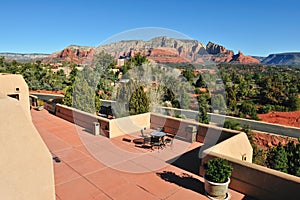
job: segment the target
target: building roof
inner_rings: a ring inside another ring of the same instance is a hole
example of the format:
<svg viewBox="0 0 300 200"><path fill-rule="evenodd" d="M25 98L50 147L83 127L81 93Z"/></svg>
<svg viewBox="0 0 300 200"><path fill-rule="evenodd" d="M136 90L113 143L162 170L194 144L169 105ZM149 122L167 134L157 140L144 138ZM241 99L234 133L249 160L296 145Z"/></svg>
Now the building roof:
<svg viewBox="0 0 300 200"><path fill-rule="evenodd" d="M149 155L149 149L138 148L131 142L121 141L124 136L111 139L101 136L95 136L69 122L50 114L46 110L39 111L31 110L33 122L45 142L53 156L57 156L62 161L59 163L53 162L55 178L56 197L60 200L67 199L149 199L207 199L204 192L202 177L198 176L199 162L198 155L201 144L196 142L191 144L184 154L171 162L169 154L171 150L169 146L162 150L153 152ZM118 152L120 149L126 152L136 153L144 156L137 156L135 159L127 160L120 159ZM231 199L245 199L244 195L230 189ZM125 135L126 138L133 139L136 135ZM109 148L108 144L113 144L116 148ZM106 159L111 160L110 164L103 162ZM137 173L132 173L133 168ZM176 142L179 145L184 143ZM174 147L172 151L178 149Z"/></svg>

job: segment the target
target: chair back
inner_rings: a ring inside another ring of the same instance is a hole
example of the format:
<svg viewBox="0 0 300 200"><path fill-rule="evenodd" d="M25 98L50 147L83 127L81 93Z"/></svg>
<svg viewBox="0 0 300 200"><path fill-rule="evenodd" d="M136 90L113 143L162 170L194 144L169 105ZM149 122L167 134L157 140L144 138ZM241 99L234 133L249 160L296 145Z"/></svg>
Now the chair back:
<svg viewBox="0 0 300 200"><path fill-rule="evenodd" d="M141 129L141 134L144 138L145 136L143 129Z"/></svg>

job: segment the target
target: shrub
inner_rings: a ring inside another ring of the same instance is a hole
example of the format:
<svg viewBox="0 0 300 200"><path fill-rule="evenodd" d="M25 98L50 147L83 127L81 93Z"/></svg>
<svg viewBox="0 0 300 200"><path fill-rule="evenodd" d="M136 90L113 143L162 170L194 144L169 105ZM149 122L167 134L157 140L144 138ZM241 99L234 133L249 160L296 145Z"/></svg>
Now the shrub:
<svg viewBox="0 0 300 200"><path fill-rule="evenodd" d="M288 173L288 156L286 151L284 147L283 147L280 142L279 145L270 149L267 155L267 166L273 169L278 170L282 172Z"/></svg>
<svg viewBox="0 0 300 200"><path fill-rule="evenodd" d="M228 161L220 158L215 158L210 160L204 165L205 171L205 176L207 180L218 183L222 183L226 182L231 175L233 169L231 165L227 163L229 162Z"/></svg>
<svg viewBox="0 0 300 200"><path fill-rule="evenodd" d="M186 119L186 116L183 114L175 114L176 119L177 118Z"/></svg>
<svg viewBox="0 0 300 200"><path fill-rule="evenodd" d="M223 127L226 128L234 130L240 130L241 128L241 124L235 120L226 119L224 123Z"/></svg>

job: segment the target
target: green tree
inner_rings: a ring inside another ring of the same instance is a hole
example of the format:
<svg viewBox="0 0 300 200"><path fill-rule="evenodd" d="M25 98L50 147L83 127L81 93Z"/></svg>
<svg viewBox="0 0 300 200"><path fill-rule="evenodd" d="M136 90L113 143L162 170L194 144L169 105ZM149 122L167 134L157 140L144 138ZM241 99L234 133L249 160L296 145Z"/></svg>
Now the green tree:
<svg viewBox="0 0 300 200"><path fill-rule="evenodd" d="M64 96L62 100L62 103L67 106L71 107L73 103L73 86L67 86L64 90Z"/></svg>
<svg viewBox="0 0 300 200"><path fill-rule="evenodd" d="M95 91L88 83L81 74L78 74L78 75L76 78L73 90L73 104L72 104L74 108L90 113L94 113L96 111L95 108Z"/></svg>
<svg viewBox="0 0 300 200"><path fill-rule="evenodd" d="M253 119L259 119L257 113L257 106L254 104L250 102L243 101L239 108L240 112L240 116L242 117L246 117L249 116Z"/></svg>
<svg viewBox="0 0 300 200"><path fill-rule="evenodd" d="M149 107L150 103L146 93L144 92L144 88L141 86L137 88L137 90L133 92L129 102L129 111L131 115L139 114L149 112Z"/></svg>
<svg viewBox="0 0 300 200"><path fill-rule="evenodd" d="M288 156L286 151L284 147L283 147L280 142L279 145L270 149L267 155L267 166L273 169L278 170L282 172L288 173Z"/></svg>
<svg viewBox="0 0 300 200"><path fill-rule="evenodd" d="M223 127L226 128L234 130L241 130L241 128L240 123L235 120L232 120L226 119L224 123Z"/></svg>
<svg viewBox="0 0 300 200"><path fill-rule="evenodd" d="M209 124L209 121L207 111L203 105L199 104L199 111L198 118L198 122L206 124Z"/></svg>
<svg viewBox="0 0 300 200"><path fill-rule="evenodd" d="M225 100L223 95L221 94L217 94L213 96L212 95L211 102L213 111L214 110L218 110L220 112L218 113L226 114L227 108Z"/></svg>
<svg viewBox="0 0 300 200"><path fill-rule="evenodd" d="M285 147L286 153L287 151L288 165L288 173L300 177L300 144L295 144L295 142L293 141L289 141L287 145Z"/></svg>
<svg viewBox="0 0 300 200"><path fill-rule="evenodd" d="M207 88L207 85L203 77L204 76L200 74L198 79L195 84L195 87L206 88Z"/></svg>
<svg viewBox="0 0 300 200"><path fill-rule="evenodd" d="M293 93L294 94L288 94L288 97L287 106L289 109L289 111L296 111L300 109L300 100L297 94Z"/></svg>
<svg viewBox="0 0 300 200"><path fill-rule="evenodd" d="M186 79L188 82L193 83L195 75L194 77L194 75L193 71L188 69L183 71L183 75Z"/></svg>

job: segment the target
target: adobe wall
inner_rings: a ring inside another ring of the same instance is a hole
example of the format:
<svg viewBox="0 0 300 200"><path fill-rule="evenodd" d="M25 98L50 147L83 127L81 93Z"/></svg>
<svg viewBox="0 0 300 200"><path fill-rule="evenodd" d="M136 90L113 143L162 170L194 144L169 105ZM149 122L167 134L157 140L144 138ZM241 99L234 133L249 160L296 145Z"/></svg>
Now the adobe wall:
<svg viewBox="0 0 300 200"><path fill-rule="evenodd" d="M19 200L22 199L39 200L44 199L55 200L55 194L53 164L52 156L33 124L31 118L28 117L20 102L0 94L0 119L1 123L0 136L0 144L1 148L0 155L0 189L1 199Z"/></svg>
<svg viewBox="0 0 300 200"><path fill-rule="evenodd" d="M300 195L300 178L268 168L251 163L232 158L215 152L211 152L202 159L202 163L200 167L200 175L204 176L204 171L203 164L209 160L216 157L220 157L228 160L231 165L233 166L233 170L229 187L248 196L250 196L259 199L272 199L276 200L289 199L297 199Z"/></svg>
<svg viewBox="0 0 300 200"><path fill-rule="evenodd" d="M221 142L207 150L205 151L213 152L228 156L239 160L244 161L251 163L252 163L253 151L253 149L250 142L249 141L247 135L243 132L238 133L240 134L235 135L228 139Z"/></svg>
<svg viewBox="0 0 300 200"><path fill-rule="evenodd" d="M22 107L27 117L31 119L30 111L29 92L27 84L23 78L22 75L14 74L1 74L0 72L0 93L4 94L5 95L18 95L19 97L20 106Z"/></svg>
<svg viewBox="0 0 300 200"><path fill-rule="evenodd" d="M148 128L150 127L150 113L145 113L143 114L136 115L120 118L115 119L108 121L110 122L109 131L109 138L113 138L119 136L132 133L135 132L141 131L141 129Z"/></svg>
<svg viewBox="0 0 300 200"><path fill-rule="evenodd" d="M212 113L208 113L209 121L216 124L220 124L223 125L225 119L226 120L234 120L238 122L242 125L250 125L250 128L253 130L272 133L284 136L287 136L297 138L299 137L299 134L300 128L288 126L279 125L266 122L259 121L240 118L224 115ZM160 112L165 115L176 114L174 113L180 114L184 114L187 118L192 119L196 119L197 115L198 115L198 111L187 110L181 109L164 107L160 107Z"/></svg>
<svg viewBox="0 0 300 200"><path fill-rule="evenodd" d="M164 127L165 132L173 134L180 138L180 137L185 139L189 141L192 139L192 134L186 132L186 128L189 126L195 126L197 131L196 137L196 141L207 144L208 145L213 145L220 142L225 140L241 132L222 128L214 126L211 126L207 124L198 123L193 121L177 118L165 116L163 115L151 113L150 123L151 125L150 129L156 129L159 127Z"/></svg>
<svg viewBox="0 0 300 200"><path fill-rule="evenodd" d="M116 119L108 119L101 117L88 113L60 104L56 104L56 111L55 115L66 120L76 124L93 132L94 128L94 123L97 122L100 124L100 134L104 135L109 138L112 138L123 135L139 131L145 127L148 128L150 127L150 113L146 113L127 117Z"/></svg>
<svg viewBox="0 0 300 200"><path fill-rule="evenodd" d="M100 124L100 134L104 135L109 138L109 134L110 120L88 113L66 106L60 104L56 104L56 111L55 115L68 121L87 129L88 130L93 132L94 128L94 123L97 122Z"/></svg>

